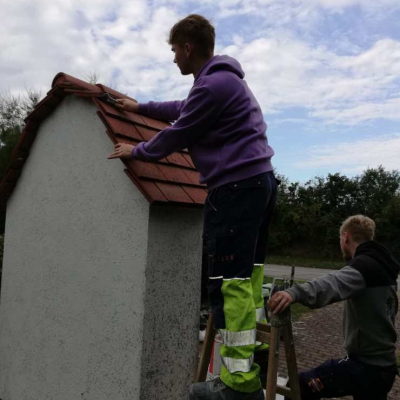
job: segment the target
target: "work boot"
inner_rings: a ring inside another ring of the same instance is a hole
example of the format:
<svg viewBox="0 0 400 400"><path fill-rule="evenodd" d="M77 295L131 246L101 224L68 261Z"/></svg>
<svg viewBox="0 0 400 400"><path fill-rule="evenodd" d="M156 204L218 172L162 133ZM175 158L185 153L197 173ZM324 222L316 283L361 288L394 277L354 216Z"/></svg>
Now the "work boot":
<svg viewBox="0 0 400 400"><path fill-rule="evenodd" d="M234 390L223 383L219 377L215 379L207 382L202 382L191 385L189 392L190 400L264 400L264 393L262 389L260 389L254 392L250 393L241 392Z"/></svg>

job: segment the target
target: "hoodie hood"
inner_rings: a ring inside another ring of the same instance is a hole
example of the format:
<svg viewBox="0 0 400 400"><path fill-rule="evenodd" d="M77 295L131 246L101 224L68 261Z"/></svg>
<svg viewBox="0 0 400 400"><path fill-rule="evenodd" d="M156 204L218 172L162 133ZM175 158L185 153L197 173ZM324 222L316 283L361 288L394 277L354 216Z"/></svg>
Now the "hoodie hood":
<svg viewBox="0 0 400 400"><path fill-rule="evenodd" d="M213 74L214 72L221 71L231 72L235 74L240 78L243 79L245 75L243 71L239 62L233 58L229 56L225 55L218 55L211 58L201 69L196 77L195 82L202 77Z"/></svg>
<svg viewBox="0 0 400 400"><path fill-rule="evenodd" d="M359 245L356 250L355 256L350 265L359 270L363 274L368 286L378 286L389 283L395 285L400 269L399 263L386 247L374 241L369 241Z"/></svg>

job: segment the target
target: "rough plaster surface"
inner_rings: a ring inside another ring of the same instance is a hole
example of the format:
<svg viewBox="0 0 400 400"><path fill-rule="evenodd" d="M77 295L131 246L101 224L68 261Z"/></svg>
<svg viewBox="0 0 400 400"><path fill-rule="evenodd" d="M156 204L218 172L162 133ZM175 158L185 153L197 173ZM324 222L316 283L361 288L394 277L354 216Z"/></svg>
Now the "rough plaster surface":
<svg viewBox="0 0 400 400"><path fill-rule="evenodd" d="M199 347L198 336L200 300L201 260L201 238L202 216L201 210L178 208L173 209L161 206L151 206L149 233L149 254L146 272L144 336L144 344L142 360L142 377L141 400L187 400L189 387L193 380L197 364Z"/></svg>
<svg viewBox="0 0 400 400"><path fill-rule="evenodd" d="M123 165L120 160L106 160L113 147L96 113L96 108L86 100L71 97L65 99L53 114L42 124L22 174L7 207L4 262L0 309L0 399L5 400L172 400L187 399L187 391L197 365L200 288L201 210L151 206L123 172Z"/></svg>
<svg viewBox="0 0 400 400"><path fill-rule="evenodd" d="M148 240L149 204L123 172L123 164L118 160L106 160L113 146L96 114L96 107L86 100L71 97L66 99L42 125L16 188L8 203L0 312L0 398L6 400L139 399L140 391L145 279Z"/></svg>

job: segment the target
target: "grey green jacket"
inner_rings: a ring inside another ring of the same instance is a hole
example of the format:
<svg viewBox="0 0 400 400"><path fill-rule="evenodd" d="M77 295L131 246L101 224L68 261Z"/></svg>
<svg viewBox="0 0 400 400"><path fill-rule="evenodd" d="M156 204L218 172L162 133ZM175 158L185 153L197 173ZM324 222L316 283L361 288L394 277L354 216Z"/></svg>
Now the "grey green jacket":
<svg viewBox="0 0 400 400"><path fill-rule="evenodd" d="M319 308L345 299L343 326L344 332L344 347L347 353L351 357L357 358L368 364L380 366L390 366L396 364L395 347L397 337L394 325L395 319L398 309L397 284L396 280L399 272L399 263L385 247L374 241L369 241L358 246L354 258L343 268L301 285L295 285L287 290L295 301L312 308Z"/></svg>

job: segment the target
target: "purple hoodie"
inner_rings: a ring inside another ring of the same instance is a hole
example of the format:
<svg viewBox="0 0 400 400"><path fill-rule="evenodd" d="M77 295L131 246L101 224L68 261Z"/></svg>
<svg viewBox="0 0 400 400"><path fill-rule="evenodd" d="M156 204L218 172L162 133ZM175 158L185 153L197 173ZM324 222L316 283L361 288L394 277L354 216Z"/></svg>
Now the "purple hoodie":
<svg viewBox="0 0 400 400"><path fill-rule="evenodd" d="M228 56L214 56L200 70L186 100L165 102L151 102L139 105L139 112L154 118L176 122L156 135L147 143L142 142L135 147L132 153L132 157L146 161L157 161L176 151L187 148L194 164L200 173L200 183L206 183L209 190L222 185L251 177L272 170L271 159L275 152L269 145L265 133L267 128L259 105L244 79L244 74L238 61Z"/></svg>

